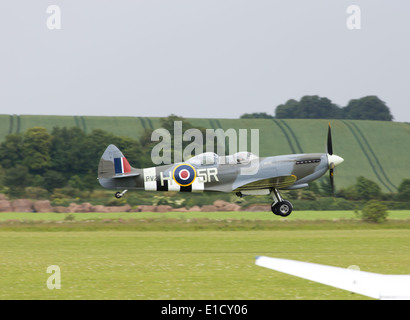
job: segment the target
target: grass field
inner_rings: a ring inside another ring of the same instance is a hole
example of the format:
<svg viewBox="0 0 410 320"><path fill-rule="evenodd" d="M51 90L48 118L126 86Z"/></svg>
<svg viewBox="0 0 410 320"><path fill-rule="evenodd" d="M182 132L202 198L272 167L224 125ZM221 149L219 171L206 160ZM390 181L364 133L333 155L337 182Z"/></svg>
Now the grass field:
<svg viewBox="0 0 410 320"><path fill-rule="evenodd" d="M202 218L214 220L258 220L281 221L290 221L305 220L309 221L316 220L360 220L353 211L335 211L294 211L290 216L283 218L274 215L270 212L188 212L184 213L176 212L168 212L164 213L152 212L125 212L103 213L94 212L90 213L72 213L73 218L77 221L97 219L181 219L185 220L190 219L200 219ZM36 221L40 220L47 221L53 221L64 220L67 214L57 213L42 213L20 212L0 212L0 223L10 220L29 221ZM388 213L388 220L403 220L410 219L410 210L393 210Z"/></svg>
<svg viewBox="0 0 410 320"><path fill-rule="evenodd" d="M255 256L261 255L300 260L343 267L356 264L363 270L374 272L409 274L410 257L409 253L410 237L408 230L347 230L317 231L206 231L134 232L124 231L102 232L0 232L1 263L0 268L0 299L231 299L364 299L365 297L300 279L263 268L254 265ZM46 283L49 276L45 271L49 265L58 265L61 270L61 289L47 290Z"/></svg>
<svg viewBox="0 0 410 320"><path fill-rule="evenodd" d="M297 220L284 222L270 213L196 213L196 219L207 221L227 220L228 215L234 221L263 221L260 223L274 223L262 218L266 215L277 224L271 230L260 230L228 228L222 230L207 228L200 230L165 228L171 218L168 213L156 217L157 221L163 221L165 230L155 231L148 222L145 231L115 222L124 227L104 229L101 225L81 231L60 232L65 224L52 223L48 233L47 224L39 223L39 229L28 229L24 226L36 226L35 222L27 220L34 215L38 218L51 220L56 214L19 214L27 222L15 227L19 232L9 230L7 222L13 213L0 213L0 288L0 299L142 299L146 300L171 299L259 300L274 299L367 299L366 297L315 283L256 266L255 257L259 255L299 260L342 267L357 265L364 271L397 274L410 274L410 234L408 221L401 227L379 228L350 219L349 213L345 212L348 224L328 219L331 212L321 214L315 229L303 228L303 224L312 224L315 220ZM46 271L49 265L59 265L61 272L61 289L49 290L46 285L49 275ZM81 219L99 219L78 212L72 225L86 225ZM112 219L124 219L121 213L103 215ZM394 212L401 219L408 219L410 212ZM139 217L146 221L154 213L138 213ZM185 214L178 213L178 220L187 222ZM333 216L343 217L343 212L332 212ZM292 229L280 228L286 224L294 224ZM300 212L301 216L313 215L308 212ZM329 224L339 226L339 228L329 228ZM200 214L212 219L204 220ZM248 220L251 216L261 220Z"/></svg>

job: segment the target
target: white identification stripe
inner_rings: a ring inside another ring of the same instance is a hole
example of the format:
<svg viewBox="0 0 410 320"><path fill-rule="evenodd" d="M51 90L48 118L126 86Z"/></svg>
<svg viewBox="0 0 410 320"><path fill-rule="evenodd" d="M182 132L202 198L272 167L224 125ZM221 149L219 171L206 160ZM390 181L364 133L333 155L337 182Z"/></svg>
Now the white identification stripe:
<svg viewBox="0 0 410 320"><path fill-rule="evenodd" d="M204 189L204 179L203 181L202 177L196 177L193 183L192 184L192 191L203 191Z"/></svg>
<svg viewBox="0 0 410 320"><path fill-rule="evenodd" d="M124 173L125 172L124 168L124 164L123 159L125 158L121 157L120 160L121 158L121 172Z"/></svg>
<svg viewBox="0 0 410 320"><path fill-rule="evenodd" d="M181 186L178 184L171 178L172 179L168 180L168 190L171 191L178 191L179 193Z"/></svg>
<svg viewBox="0 0 410 320"><path fill-rule="evenodd" d="M156 191L157 189L157 185L155 177L156 177L156 168L154 167L150 168L147 168L143 169L144 177L144 189L147 190L152 191Z"/></svg>

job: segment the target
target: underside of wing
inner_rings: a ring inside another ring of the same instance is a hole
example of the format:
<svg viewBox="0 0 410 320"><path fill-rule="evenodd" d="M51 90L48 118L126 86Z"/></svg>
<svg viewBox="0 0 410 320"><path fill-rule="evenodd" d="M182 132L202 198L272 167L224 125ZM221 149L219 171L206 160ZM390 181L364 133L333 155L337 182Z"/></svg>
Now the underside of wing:
<svg viewBox="0 0 410 320"><path fill-rule="evenodd" d="M409 288L410 280L410 275L389 275L366 272L324 265L286 259L274 258L261 256L256 258L256 265L292 275L305 279L327 285L346 290L378 299L410 299L410 292Z"/></svg>
<svg viewBox="0 0 410 320"><path fill-rule="evenodd" d="M294 175L290 175L286 176L281 176L262 179L258 179L258 180L251 179L247 181L244 181L240 186L236 187L234 191L249 190L263 189L272 188L280 189L288 187L294 184L297 179L298 178Z"/></svg>

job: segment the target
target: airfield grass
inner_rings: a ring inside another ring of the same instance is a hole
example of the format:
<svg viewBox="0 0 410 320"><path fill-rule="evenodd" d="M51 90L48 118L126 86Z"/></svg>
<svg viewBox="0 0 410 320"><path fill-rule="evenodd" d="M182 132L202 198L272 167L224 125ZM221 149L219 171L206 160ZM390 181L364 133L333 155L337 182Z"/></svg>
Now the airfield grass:
<svg viewBox="0 0 410 320"><path fill-rule="evenodd" d="M92 214L74 213L74 220L63 220L66 215L53 213L0 213L0 299L6 300L17 299L96 299L181 300L186 299L203 300L338 299L367 299L366 297L273 271L255 265L255 257L260 255L305 261L341 267L356 265L364 271L395 274L408 274L410 262L410 211L390 212L390 220L383 224L367 224L354 218L354 212L295 212L294 220L280 218L264 212L172 213L135 213L130 220L130 213ZM58 265L61 271L61 289L48 290L46 283L51 274L46 272L49 265Z"/></svg>
<svg viewBox="0 0 410 320"><path fill-rule="evenodd" d="M57 232L0 232L1 261L0 266L0 299L142 299L146 300L195 299L215 300L226 299L232 300L301 299L366 299L366 297L266 269L255 265L255 257L261 255L306 261L342 267L357 265L363 270L374 272L405 274L409 272L410 257L409 253L410 237L408 230L354 230L232 231L109 231ZM49 275L46 271L49 265L59 265L61 272L61 289L48 290L46 284Z"/></svg>
<svg viewBox="0 0 410 320"><path fill-rule="evenodd" d="M299 220L313 220L324 219L328 220L335 219L356 219L354 211L304 211L302 212L296 212L285 218L278 217L269 212L163 212L123 212L101 213L97 212L81 213L71 213L70 215L74 221L84 221L110 219L199 219L222 220L273 220L277 221L286 220L292 221ZM37 221L57 221L66 219L69 214L65 213L43 213L21 212L0 212L0 223L18 221L34 222ZM398 217L402 219L410 219L410 210L396 211L392 217L391 213L389 218Z"/></svg>

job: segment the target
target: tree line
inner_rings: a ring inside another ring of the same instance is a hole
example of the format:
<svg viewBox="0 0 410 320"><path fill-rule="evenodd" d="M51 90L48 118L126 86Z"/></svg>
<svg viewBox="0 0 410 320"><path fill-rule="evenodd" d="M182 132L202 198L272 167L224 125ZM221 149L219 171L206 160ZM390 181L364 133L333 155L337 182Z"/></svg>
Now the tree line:
<svg viewBox="0 0 410 320"><path fill-rule="evenodd" d="M347 106L341 107L335 104L329 99L325 97L320 97L316 95L312 96L305 95L299 101L292 99L288 100L285 104L278 105L275 110L275 116L261 112L243 114L240 118L244 119L255 118L263 118L270 119L274 118L289 119L343 119L366 120L371 120L392 121L393 117L385 102L380 99L376 96L368 96L357 99L353 99L348 102Z"/></svg>
<svg viewBox="0 0 410 320"><path fill-rule="evenodd" d="M141 149L139 142L129 137L119 137L102 130L93 130L89 135L77 127L65 128L55 127L50 134L44 127L33 127L20 134L7 134L5 141L0 146L0 186L7 187L10 196L15 197L22 195L27 187L40 188L51 192L56 188L60 188L68 186L82 190L92 190L99 186L96 177L96 170L101 156L108 144L114 143L126 153L131 163L138 165L141 161L140 157Z"/></svg>
<svg viewBox="0 0 410 320"><path fill-rule="evenodd" d="M0 193L6 192L12 197L24 196L26 190L43 190L51 194L54 189L69 188L85 191L91 191L100 187L97 178L97 168L102 154L109 144L115 144L126 156L131 165L138 168L153 166L150 151L157 142L151 140L152 129L146 129L139 139L123 136L118 136L98 128L87 134L78 127L54 127L50 133L43 127L28 128L24 133L9 134L0 145ZM173 134L174 126L174 121L182 121L184 130L193 127L189 122L178 116L172 115L161 120L161 126Z"/></svg>
<svg viewBox="0 0 410 320"><path fill-rule="evenodd" d="M106 147L110 144L114 144L119 147L133 166L139 168L153 166L149 152L157 142L151 140L152 129L146 129L139 139L115 135L100 129L96 129L89 133L86 133L78 127L54 127L50 133L44 127L32 127L23 133L7 135L5 140L0 145L0 193L7 193L14 198L39 193L47 197L57 189L66 188L67 190L90 191L100 188L97 178L97 169L100 158ZM357 201L374 199L383 200L393 199L406 202L410 200L410 179L403 179L396 194L384 194L379 186L374 182L362 177L358 177L355 185L336 191L336 197ZM329 180L325 177L316 182L312 182L308 189L289 191L289 197L309 200L313 200L317 197L327 197L332 196ZM172 115L162 120L162 126L171 131L173 130L173 121L182 120L184 129L192 127L190 123L180 117ZM78 191L71 193L78 195Z"/></svg>

